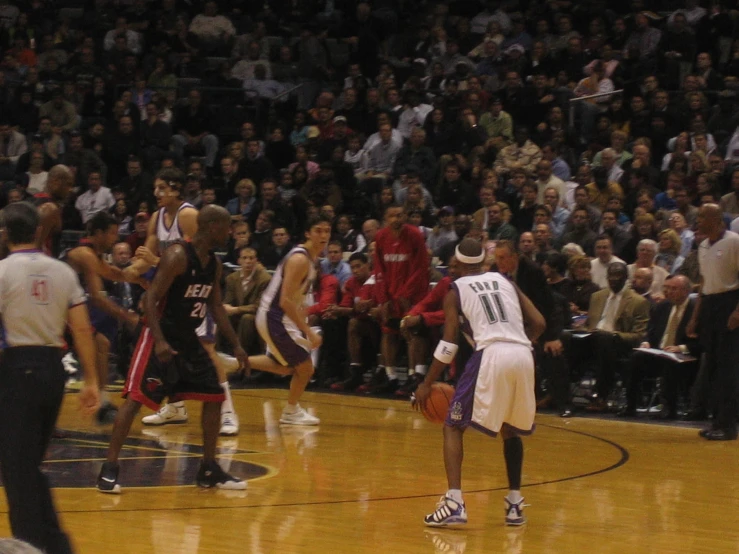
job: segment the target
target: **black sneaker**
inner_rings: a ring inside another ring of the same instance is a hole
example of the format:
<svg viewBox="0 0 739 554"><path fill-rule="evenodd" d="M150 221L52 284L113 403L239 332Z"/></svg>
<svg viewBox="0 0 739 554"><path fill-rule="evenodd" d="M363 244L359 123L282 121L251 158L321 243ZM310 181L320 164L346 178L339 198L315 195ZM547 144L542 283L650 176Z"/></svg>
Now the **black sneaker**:
<svg viewBox="0 0 739 554"><path fill-rule="evenodd" d="M100 425L110 424L114 423L118 412L118 408L109 402L106 402L101 405L96 414L96 420Z"/></svg>
<svg viewBox="0 0 739 554"><path fill-rule="evenodd" d="M119 465L116 463L105 461L102 466L97 481L97 488L100 492L110 494L121 494L121 488L118 483Z"/></svg>
<svg viewBox="0 0 739 554"><path fill-rule="evenodd" d="M394 395L397 390L398 390L399 384L397 377L393 379L387 379L383 382L372 388L368 392L368 394L387 395Z"/></svg>
<svg viewBox="0 0 739 554"><path fill-rule="evenodd" d="M398 389L395 393L396 396L401 397L409 398L419 385L424 380L425 376L418 373L414 373L408 377L407 381L401 386Z"/></svg>
<svg viewBox="0 0 739 554"><path fill-rule="evenodd" d="M388 381L387 375L384 367L380 366L375 370L369 382L366 383L359 386L356 390L357 393L368 394L373 393L375 389Z"/></svg>
<svg viewBox="0 0 739 554"><path fill-rule="evenodd" d="M216 488L224 490L245 490L247 486L246 482L230 475L223 470L218 463L214 462L202 463L198 472L196 479L197 486L204 488Z"/></svg>

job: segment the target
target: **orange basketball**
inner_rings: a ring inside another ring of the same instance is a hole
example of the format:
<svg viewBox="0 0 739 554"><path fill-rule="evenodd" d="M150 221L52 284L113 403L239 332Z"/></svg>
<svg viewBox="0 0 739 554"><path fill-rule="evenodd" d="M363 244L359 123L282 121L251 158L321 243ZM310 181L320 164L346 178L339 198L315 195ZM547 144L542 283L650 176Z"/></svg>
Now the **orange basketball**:
<svg viewBox="0 0 739 554"><path fill-rule="evenodd" d="M431 387L431 391L424 408L422 407L421 412L427 420L433 423L444 423L450 405L454 394L455 390L451 385L441 382L434 382Z"/></svg>

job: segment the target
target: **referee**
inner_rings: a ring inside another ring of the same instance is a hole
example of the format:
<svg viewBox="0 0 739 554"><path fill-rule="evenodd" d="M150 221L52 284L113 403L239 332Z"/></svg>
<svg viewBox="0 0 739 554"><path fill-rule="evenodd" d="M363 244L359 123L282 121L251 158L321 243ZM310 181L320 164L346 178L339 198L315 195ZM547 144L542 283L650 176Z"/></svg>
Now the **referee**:
<svg viewBox="0 0 739 554"><path fill-rule="evenodd" d="M69 539L60 528L47 480L40 468L56 422L64 395L65 375L61 361L65 328L70 327L85 376L85 385L80 392L80 403L85 412L93 413L98 404L94 347L84 293L74 272L68 265L43 254L34 246L40 222L38 210L28 202L10 204L2 212L2 226L10 253L8 257L0 262L0 320L4 329L6 346L0 358L0 463L9 509L10 524L14 536L30 543L49 554L65 554L73 552Z"/></svg>
<svg viewBox="0 0 739 554"><path fill-rule="evenodd" d="M702 282L701 295L688 328L688 335L695 335L696 331L705 350L705 362L715 393L715 416L711 427L700 431L700 436L708 440L720 441L737 439L737 420L739 372L739 235L725 229L722 212L718 205L706 204L700 208L697 217L697 229L707 237L699 246L698 255Z"/></svg>

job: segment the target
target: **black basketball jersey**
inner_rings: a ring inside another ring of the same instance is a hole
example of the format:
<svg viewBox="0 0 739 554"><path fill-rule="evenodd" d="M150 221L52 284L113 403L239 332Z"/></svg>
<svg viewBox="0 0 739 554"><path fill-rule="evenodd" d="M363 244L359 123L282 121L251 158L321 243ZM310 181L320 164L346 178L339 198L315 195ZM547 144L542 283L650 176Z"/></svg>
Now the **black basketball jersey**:
<svg viewBox="0 0 739 554"><path fill-rule="evenodd" d="M193 245L188 242L180 243L185 250L187 257L187 267L185 271L174 279L164 300L163 310L160 322L163 334L167 340L184 341L197 341L196 330L203 322L206 316L208 301L212 291L216 276L217 261L211 253L207 266L203 267Z"/></svg>

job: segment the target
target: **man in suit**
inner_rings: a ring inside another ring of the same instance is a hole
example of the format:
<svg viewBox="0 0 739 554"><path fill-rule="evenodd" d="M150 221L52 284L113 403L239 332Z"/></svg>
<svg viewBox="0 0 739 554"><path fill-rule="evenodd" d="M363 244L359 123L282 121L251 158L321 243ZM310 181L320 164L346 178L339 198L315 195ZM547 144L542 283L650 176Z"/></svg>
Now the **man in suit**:
<svg viewBox="0 0 739 554"><path fill-rule="evenodd" d="M620 359L627 355L642 342L645 336L649 319L650 304L647 300L626 286L628 272L625 263L616 262L609 265L607 272L608 288L597 292L592 295L588 313L587 328L592 334L590 341L593 356L597 361L597 398L587 409L594 412L605 412L608 408L607 399L611 391Z"/></svg>
<svg viewBox="0 0 739 554"><path fill-rule="evenodd" d="M258 354L262 351L256 328L255 319L257 310L262 294L268 285L271 278L268 272L258 263L257 254L254 248L247 246L240 248L239 259L240 269L226 277L226 288L223 302L226 313L230 316L232 324L237 331L242 346L249 354Z"/></svg>
<svg viewBox="0 0 739 554"><path fill-rule="evenodd" d="M696 340L690 339L686 333L687 325L692 316L696 301L690 298L691 284L687 277L679 275L669 277L664 286L666 301L653 307L648 327L646 341L639 345L644 348L653 348L672 353L697 354L698 345ZM662 376L664 380L664 396L668 407L667 419L675 419L677 415L677 401L679 384L685 381L689 373L697 371L697 363L693 362L680 363L664 358L641 352L634 352L627 389L627 406L623 412L625 416L635 416L640 384L646 375Z"/></svg>

